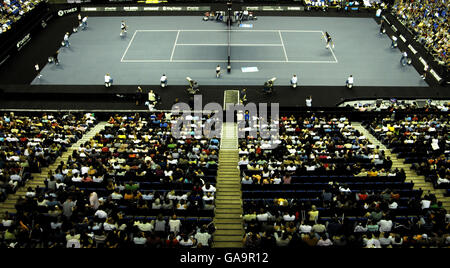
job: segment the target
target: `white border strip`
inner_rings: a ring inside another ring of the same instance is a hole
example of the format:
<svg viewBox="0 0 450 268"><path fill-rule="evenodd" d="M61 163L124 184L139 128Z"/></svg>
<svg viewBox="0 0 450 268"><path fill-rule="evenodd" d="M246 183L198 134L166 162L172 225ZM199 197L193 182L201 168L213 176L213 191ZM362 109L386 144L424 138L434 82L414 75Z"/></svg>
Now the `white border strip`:
<svg viewBox="0 0 450 268"><path fill-rule="evenodd" d="M223 62L227 62L227 60L221 59L218 59L214 60L162 60L124 60L120 62L129 63L165 63L169 62L180 63L202 63ZM275 60L231 60L232 63L339 63L336 61L289 61L281 60L283 61Z"/></svg>
<svg viewBox="0 0 450 268"><path fill-rule="evenodd" d="M229 30L213 29L210 30L206 29L195 29L175 30L171 29L165 30L147 30L143 29L145 30L135 30L138 32L175 32L179 31L184 32L228 32ZM323 31L313 30L230 30L231 32L272 32L276 33L280 31L283 32L294 32L315 33L323 33Z"/></svg>

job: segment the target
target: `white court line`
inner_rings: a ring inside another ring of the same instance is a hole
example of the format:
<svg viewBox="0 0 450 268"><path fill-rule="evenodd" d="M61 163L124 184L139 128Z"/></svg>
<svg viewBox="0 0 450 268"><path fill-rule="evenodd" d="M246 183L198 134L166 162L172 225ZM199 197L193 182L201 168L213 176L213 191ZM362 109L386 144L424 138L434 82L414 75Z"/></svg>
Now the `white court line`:
<svg viewBox="0 0 450 268"><path fill-rule="evenodd" d="M336 62L337 64L338 62L338 61L332 49L331 44L329 48ZM325 37L326 40L326 38L325 33L322 31L321 31L323 36ZM334 40L333 43L334 45Z"/></svg>
<svg viewBox="0 0 450 268"><path fill-rule="evenodd" d="M135 31L142 32L174 32L178 31L185 32L227 32L230 30L212 29L211 30L205 29L195 29L189 30L191 29L187 29L185 30L137 30ZM323 33L322 31L314 30L231 30L229 31L236 32L272 32L276 33L280 31L283 32L295 32L316 33Z"/></svg>
<svg viewBox="0 0 450 268"><path fill-rule="evenodd" d="M177 42L180 32L179 30L177 33L177 34L173 47L170 59L170 61L172 61L176 46L177 46Z"/></svg>
<svg viewBox="0 0 450 268"><path fill-rule="evenodd" d="M132 38L129 43L121 59L121 62L123 62L123 60L130 46L134 39L137 32L137 30L136 30L133 35Z"/></svg>
<svg viewBox="0 0 450 268"><path fill-rule="evenodd" d="M278 46L276 47L280 46L280 47L284 45L280 44L230 44L230 46ZM228 46L228 44L208 44L205 43L201 44L177 44L177 46Z"/></svg>
<svg viewBox="0 0 450 268"><path fill-rule="evenodd" d="M279 33L279 34L283 49L286 60L286 62L290 62L289 61L286 50L283 40L282 35L280 30Z"/></svg>
<svg viewBox="0 0 450 268"><path fill-rule="evenodd" d="M222 62L227 62L227 60L222 59L219 59L215 60L163 60L125 60L121 62L138 63L163 63L167 62L182 63L201 63ZM231 60L232 63L338 63L335 61L288 61L288 62L284 60L283 61L271 60Z"/></svg>

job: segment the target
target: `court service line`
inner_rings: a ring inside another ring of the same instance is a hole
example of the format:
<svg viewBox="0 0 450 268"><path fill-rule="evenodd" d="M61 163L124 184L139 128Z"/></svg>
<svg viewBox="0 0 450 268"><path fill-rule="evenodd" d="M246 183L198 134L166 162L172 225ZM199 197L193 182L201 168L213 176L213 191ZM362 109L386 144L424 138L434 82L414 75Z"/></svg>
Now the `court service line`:
<svg viewBox="0 0 450 268"><path fill-rule="evenodd" d="M214 44L206 44L208 43L200 44L191 44L185 43L187 44L177 44L177 46L228 46L228 44L218 44L220 43ZM276 46L276 47L280 46L280 47L284 45L282 44L229 44L232 46Z"/></svg>
<svg viewBox="0 0 450 268"><path fill-rule="evenodd" d="M121 59L121 62L123 62L123 60L128 50L131 45L131 44L133 41L137 32L137 30L136 30L133 35L132 38L129 43Z"/></svg>
<svg viewBox="0 0 450 268"><path fill-rule="evenodd" d="M290 62L289 61L286 50L282 36L281 31L277 32L279 33L280 38L284 53L286 60L286 62Z"/></svg>
<svg viewBox="0 0 450 268"><path fill-rule="evenodd" d="M177 34L173 47L170 59L171 62L173 60L173 56L175 51L176 45L177 47L177 42L180 32L179 30L177 33Z"/></svg>

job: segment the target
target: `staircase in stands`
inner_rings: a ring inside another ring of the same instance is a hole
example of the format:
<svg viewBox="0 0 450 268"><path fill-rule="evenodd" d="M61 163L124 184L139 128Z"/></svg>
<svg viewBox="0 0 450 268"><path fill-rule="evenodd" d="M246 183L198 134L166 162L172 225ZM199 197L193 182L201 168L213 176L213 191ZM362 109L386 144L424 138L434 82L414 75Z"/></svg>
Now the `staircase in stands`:
<svg viewBox="0 0 450 268"><path fill-rule="evenodd" d="M25 186L21 187L17 190L15 194L10 194L7 199L2 203L0 203L0 215L2 215L6 212L12 213L16 213L15 205L17 201L20 197L25 197L28 188L30 187L34 189L37 187L45 188L45 180L48 179L48 174L50 170L55 171L61 161L66 162L69 156L72 155L73 151L81 147L81 145L88 141L98 133L104 129L108 122L100 122L87 133L79 140L74 144L65 152L59 157L55 161L55 162L47 167L42 168L40 173L34 173L30 176L33 178L26 182Z"/></svg>
<svg viewBox="0 0 450 268"><path fill-rule="evenodd" d="M429 191L435 195L438 201L440 201L443 203L443 207L448 211L450 211L450 197L444 197L445 190L441 189L435 189L432 183L425 181L425 176L421 176L416 173L412 168L411 164L407 163L404 163L404 159L398 158L396 154L391 153L391 151L375 137L369 132L359 123L353 121L352 125L366 137L368 138L370 142L376 146L379 146L381 150L385 151L386 156L390 156L393 163L393 168L403 168L405 172L406 176L406 180L410 180L414 185L414 189L422 189L424 196Z"/></svg>
<svg viewBox="0 0 450 268"><path fill-rule="evenodd" d="M215 213L214 222L216 229L213 239L214 243L213 247L218 248L243 248L243 238L244 232L242 215L243 213L240 173L238 166L239 157L237 124L233 122L231 123L225 122L222 127L221 143L219 155L219 164L216 188Z"/></svg>

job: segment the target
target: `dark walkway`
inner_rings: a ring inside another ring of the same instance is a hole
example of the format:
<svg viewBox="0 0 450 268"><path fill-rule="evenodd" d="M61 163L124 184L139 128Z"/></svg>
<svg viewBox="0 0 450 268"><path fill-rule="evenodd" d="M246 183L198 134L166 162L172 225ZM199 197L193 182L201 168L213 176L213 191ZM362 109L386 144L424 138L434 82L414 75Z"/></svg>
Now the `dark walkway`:
<svg viewBox="0 0 450 268"><path fill-rule="evenodd" d="M53 109L88 110L92 109L99 110L121 110L136 109L143 110L147 108L143 105L136 107L134 98L137 85L123 86L115 86L109 89L102 86L32 86L24 85L22 86L0 86L3 91L0 102L0 108L5 109ZM344 87L299 87L295 90L289 87L275 87L275 92L271 95L266 95L261 92L262 87L253 86L248 88L248 101L258 103L279 103L281 107L305 107L305 97L311 95L313 99L313 106L320 107L334 107L344 100L369 98L373 99L394 97L399 98L450 98L449 92L446 88L402 87L356 87L351 90ZM185 91L185 86L172 86L162 89L157 85L141 85L144 90L154 89L156 93L161 96L162 102L157 109L170 109L175 99L179 98L181 102L189 103L189 96ZM203 99L203 105L209 102L216 102L223 105L223 91L229 89L242 89L233 87L205 86L201 88Z"/></svg>

